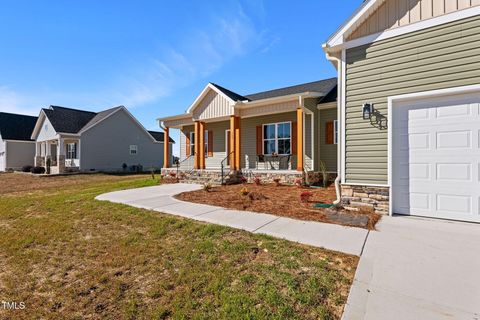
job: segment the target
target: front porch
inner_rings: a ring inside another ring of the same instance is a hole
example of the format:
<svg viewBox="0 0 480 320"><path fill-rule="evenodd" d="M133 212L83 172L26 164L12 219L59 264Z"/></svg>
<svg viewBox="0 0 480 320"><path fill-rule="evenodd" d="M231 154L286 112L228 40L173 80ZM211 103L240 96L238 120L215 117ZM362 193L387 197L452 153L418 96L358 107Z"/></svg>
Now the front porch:
<svg viewBox="0 0 480 320"><path fill-rule="evenodd" d="M51 174L59 174L80 171L80 139L76 138L60 138L49 140L36 142L36 147L35 166L43 167Z"/></svg>

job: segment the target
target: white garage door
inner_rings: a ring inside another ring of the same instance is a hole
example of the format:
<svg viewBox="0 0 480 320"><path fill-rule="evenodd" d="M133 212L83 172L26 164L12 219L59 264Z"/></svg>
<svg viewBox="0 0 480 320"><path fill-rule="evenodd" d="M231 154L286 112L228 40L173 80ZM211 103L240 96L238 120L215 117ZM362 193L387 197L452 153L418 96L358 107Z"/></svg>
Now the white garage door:
<svg viewBox="0 0 480 320"><path fill-rule="evenodd" d="M392 106L393 119L392 136L392 177L393 213L423 216L468 221L480 222L480 105L480 94L437 98L421 101L397 103Z"/></svg>

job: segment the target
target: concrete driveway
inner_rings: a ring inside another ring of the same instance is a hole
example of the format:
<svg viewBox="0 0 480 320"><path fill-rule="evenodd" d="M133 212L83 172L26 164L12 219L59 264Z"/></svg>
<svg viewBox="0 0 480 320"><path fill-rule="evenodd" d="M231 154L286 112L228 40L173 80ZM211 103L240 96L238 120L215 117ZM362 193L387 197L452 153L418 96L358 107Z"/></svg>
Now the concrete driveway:
<svg viewBox="0 0 480 320"><path fill-rule="evenodd" d="M370 232L360 261L344 314L343 319L377 319L422 320L461 319L476 320L480 319L480 225L428 219L405 217L384 217L378 226L380 232Z"/></svg>

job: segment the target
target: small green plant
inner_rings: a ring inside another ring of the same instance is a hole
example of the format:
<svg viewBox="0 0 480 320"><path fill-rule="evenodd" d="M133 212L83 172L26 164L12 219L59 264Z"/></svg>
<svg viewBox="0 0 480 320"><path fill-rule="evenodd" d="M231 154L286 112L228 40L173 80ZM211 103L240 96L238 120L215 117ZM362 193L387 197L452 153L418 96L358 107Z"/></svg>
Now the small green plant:
<svg viewBox="0 0 480 320"><path fill-rule="evenodd" d="M152 180L155 180L155 170L153 167L151 170L151 174Z"/></svg>
<svg viewBox="0 0 480 320"><path fill-rule="evenodd" d="M328 186L329 179L329 175L327 171L326 164L322 161L320 161L319 166L320 171L322 176L322 183L324 188L327 188Z"/></svg>
<svg viewBox="0 0 480 320"><path fill-rule="evenodd" d="M246 196L250 193L247 187L243 187L240 191L240 193L242 196Z"/></svg>
<svg viewBox="0 0 480 320"><path fill-rule="evenodd" d="M281 179L280 178L277 178L273 179L274 182L277 187L280 186L281 186L281 181L280 183Z"/></svg>
<svg viewBox="0 0 480 320"><path fill-rule="evenodd" d="M213 186L209 183L205 183L203 186L203 190L207 192L210 192L212 190Z"/></svg>

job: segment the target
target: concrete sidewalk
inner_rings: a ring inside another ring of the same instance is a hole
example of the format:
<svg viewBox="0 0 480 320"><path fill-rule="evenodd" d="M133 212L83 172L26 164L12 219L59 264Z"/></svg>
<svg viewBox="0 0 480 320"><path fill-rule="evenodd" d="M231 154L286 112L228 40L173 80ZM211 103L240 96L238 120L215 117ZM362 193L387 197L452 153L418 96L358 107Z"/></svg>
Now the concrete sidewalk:
<svg viewBox="0 0 480 320"><path fill-rule="evenodd" d="M119 191L100 195L95 199L118 203L184 217L200 221L222 225L257 233L265 234L305 244L360 256L369 230L309 221L302 221L266 214L244 211L230 210L214 206L184 202L172 197L177 194L201 189L202 185L186 184L168 184L152 187Z"/></svg>

